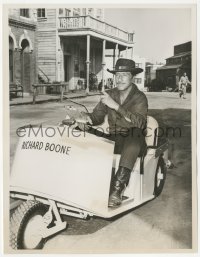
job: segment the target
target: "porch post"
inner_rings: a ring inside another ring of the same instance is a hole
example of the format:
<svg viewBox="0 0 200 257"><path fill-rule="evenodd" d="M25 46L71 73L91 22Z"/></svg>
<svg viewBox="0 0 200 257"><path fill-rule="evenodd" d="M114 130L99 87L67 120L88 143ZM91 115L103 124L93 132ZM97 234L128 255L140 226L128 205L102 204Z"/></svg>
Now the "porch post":
<svg viewBox="0 0 200 257"><path fill-rule="evenodd" d="M102 92L106 91L105 90L104 80L105 78L105 54L106 40L103 40L103 44L102 55Z"/></svg>
<svg viewBox="0 0 200 257"><path fill-rule="evenodd" d="M128 47L126 47L126 59L128 56Z"/></svg>
<svg viewBox="0 0 200 257"><path fill-rule="evenodd" d="M87 80L86 91L88 94L89 90L89 75L90 61L90 35L87 35L87 51L86 66L86 82Z"/></svg>
<svg viewBox="0 0 200 257"><path fill-rule="evenodd" d="M115 66L115 58L116 60L115 55L115 49L113 49L113 70Z"/></svg>
<svg viewBox="0 0 200 257"><path fill-rule="evenodd" d="M119 44L116 44L115 48L114 52L115 50L114 60L115 58L114 62L114 66L115 68L115 64L119 56L118 45Z"/></svg>
<svg viewBox="0 0 200 257"><path fill-rule="evenodd" d="M56 30L56 53L55 68L55 80L57 81L61 81L57 78L59 77L58 72L59 74L58 67L58 59L59 59L58 55L58 51L60 43L60 42L59 38L60 39L58 35L58 30ZM56 9L56 26L58 29L59 25L58 25L59 23L59 17L58 19L59 15L59 9Z"/></svg>
<svg viewBox="0 0 200 257"><path fill-rule="evenodd" d="M131 49L131 59L133 59L133 46Z"/></svg>
<svg viewBox="0 0 200 257"><path fill-rule="evenodd" d="M114 52L113 50L114 53L113 58L113 71L115 69L115 65L117 60L119 56L117 55L119 54L118 51L118 45L117 43L114 50L113 48ZM115 87L115 76L113 73L113 84Z"/></svg>
<svg viewBox="0 0 200 257"><path fill-rule="evenodd" d="M117 43L115 49L113 49L113 70L115 68L115 64L117 60L118 54L117 56L118 52L118 45Z"/></svg>

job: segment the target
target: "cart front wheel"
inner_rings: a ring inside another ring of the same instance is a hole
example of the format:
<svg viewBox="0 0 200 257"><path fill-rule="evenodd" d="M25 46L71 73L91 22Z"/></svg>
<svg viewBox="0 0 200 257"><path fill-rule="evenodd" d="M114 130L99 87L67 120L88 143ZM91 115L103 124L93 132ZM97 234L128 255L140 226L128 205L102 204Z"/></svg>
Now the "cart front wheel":
<svg viewBox="0 0 200 257"><path fill-rule="evenodd" d="M167 170L163 157L159 157L157 166L156 170L155 179L154 194L157 198L160 195L163 189L166 177L166 172Z"/></svg>
<svg viewBox="0 0 200 257"><path fill-rule="evenodd" d="M48 207L42 203L37 201L27 201L23 203L15 210L15 211L12 216L10 222L10 246L14 249L41 249L43 246L44 240L42 236L42 232L47 226L44 221L43 217L46 212L48 211Z"/></svg>

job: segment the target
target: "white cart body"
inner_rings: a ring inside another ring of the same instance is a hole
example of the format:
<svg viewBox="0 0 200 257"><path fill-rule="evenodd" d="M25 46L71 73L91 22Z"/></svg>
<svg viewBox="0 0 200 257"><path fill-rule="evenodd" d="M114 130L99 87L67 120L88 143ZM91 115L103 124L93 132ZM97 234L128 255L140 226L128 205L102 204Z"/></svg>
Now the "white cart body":
<svg viewBox="0 0 200 257"><path fill-rule="evenodd" d="M156 149L151 148L147 150L146 156L144 160L144 175L140 171L140 158L137 159L131 176L129 184L124 193L127 199L123 201L122 205L116 209L108 208L108 202L112 171L113 168L117 169L120 156L114 154L114 144L113 142L94 135L78 131L73 131L68 127L35 128L27 129L22 133L19 141L15 156L11 174L10 185L11 196L17 197L29 195L37 197L39 199L47 199L54 200L56 203L86 211L90 216L94 215L109 218L141 204L154 198L154 187L155 175L158 159L156 155ZM154 136L147 138L147 145L155 144ZM154 130L158 124L153 118L149 117L153 123ZM167 150L163 151L165 160L167 158ZM30 148L31 143L34 147ZM59 152L61 148L63 152Z"/></svg>

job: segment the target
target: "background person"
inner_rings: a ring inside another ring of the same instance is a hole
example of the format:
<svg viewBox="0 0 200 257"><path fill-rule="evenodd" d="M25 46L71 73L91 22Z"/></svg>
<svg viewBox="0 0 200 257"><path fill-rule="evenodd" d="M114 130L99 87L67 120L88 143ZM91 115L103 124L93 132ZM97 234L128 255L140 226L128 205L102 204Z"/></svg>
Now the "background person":
<svg viewBox="0 0 200 257"><path fill-rule="evenodd" d="M191 83L190 82L187 76L186 72L184 72L183 76L181 76L179 83L179 95L180 99L182 97L184 99L186 99L186 93L187 85Z"/></svg>

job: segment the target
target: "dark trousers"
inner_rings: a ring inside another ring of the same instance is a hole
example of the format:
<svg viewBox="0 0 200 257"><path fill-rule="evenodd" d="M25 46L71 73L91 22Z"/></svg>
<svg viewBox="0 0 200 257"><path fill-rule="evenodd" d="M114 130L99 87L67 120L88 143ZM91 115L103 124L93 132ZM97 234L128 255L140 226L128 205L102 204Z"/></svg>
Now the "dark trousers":
<svg viewBox="0 0 200 257"><path fill-rule="evenodd" d="M120 154L121 156L119 166L121 166L129 169L132 170L139 154L142 152L146 145L145 137L143 134L143 130L142 130L138 128L131 128L128 132L127 134L118 133L114 134L105 135L99 134L94 129L89 131L89 133L90 133L106 138L115 142L115 146L114 153L116 154Z"/></svg>

